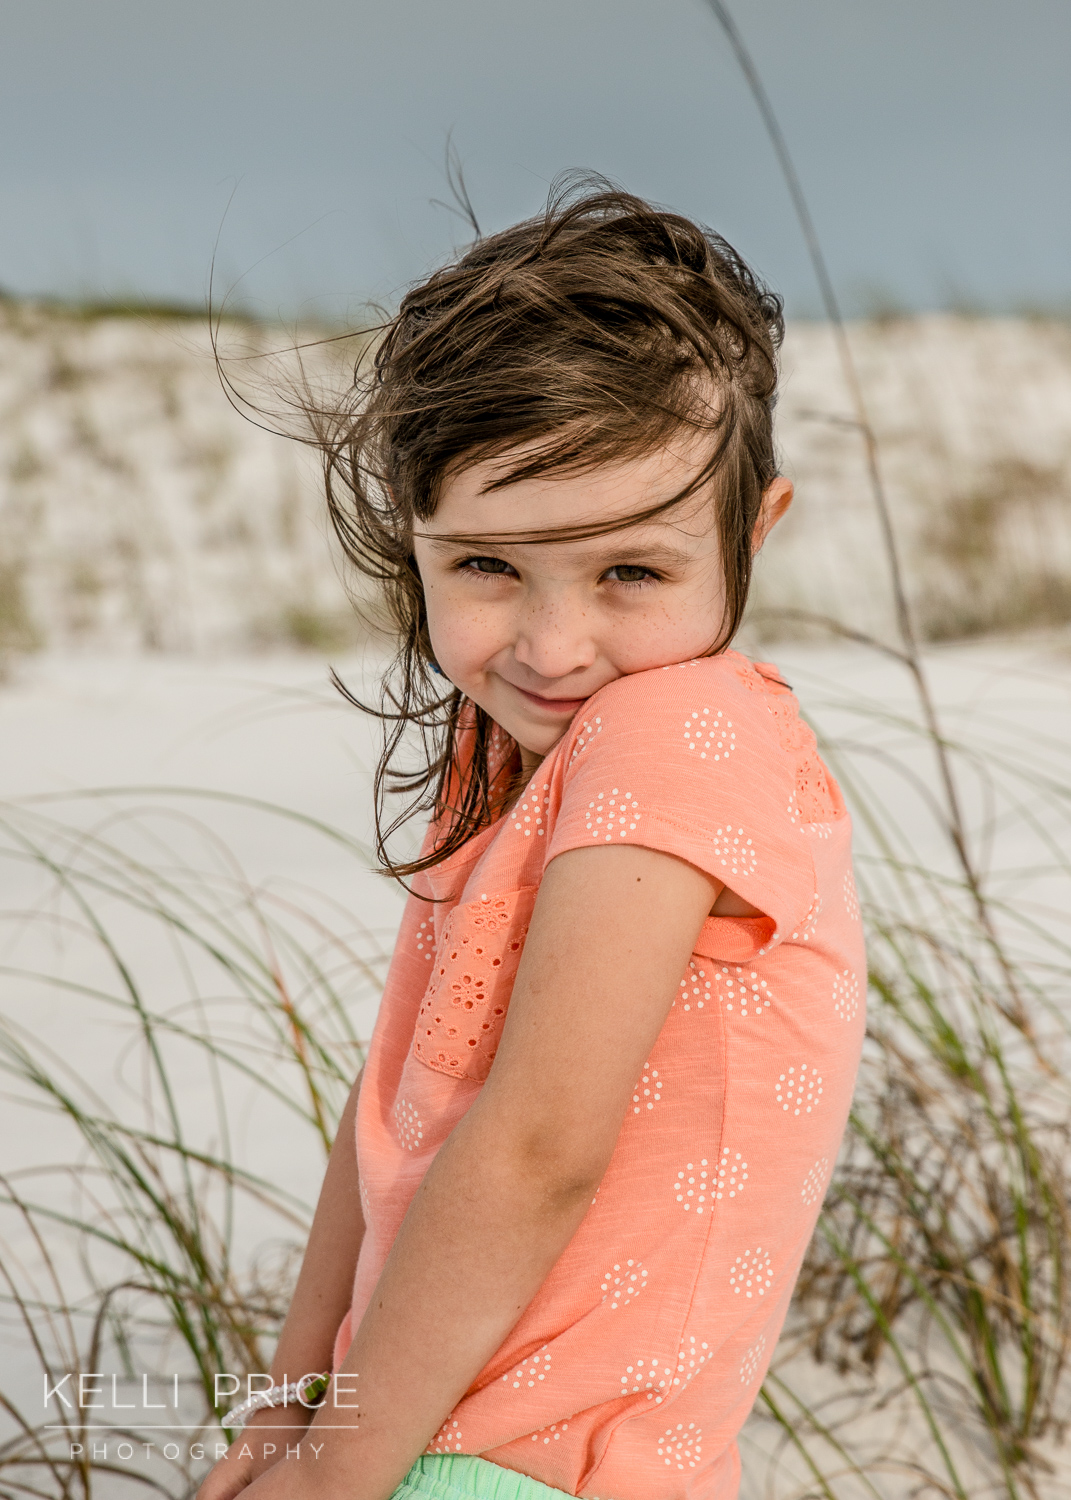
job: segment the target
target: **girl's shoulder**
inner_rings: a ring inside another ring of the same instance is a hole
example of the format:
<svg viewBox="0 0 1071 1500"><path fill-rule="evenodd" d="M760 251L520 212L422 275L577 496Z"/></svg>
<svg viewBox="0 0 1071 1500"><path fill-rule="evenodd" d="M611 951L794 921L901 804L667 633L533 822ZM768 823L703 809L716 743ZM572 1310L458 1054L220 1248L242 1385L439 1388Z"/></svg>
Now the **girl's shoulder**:
<svg viewBox="0 0 1071 1500"><path fill-rule="evenodd" d="M818 755L813 734L798 716L794 697L774 666L753 663L735 651L718 656L628 675L607 685L588 700L540 777L536 797L529 796L522 812L536 828L536 843L545 844L546 863L570 849L597 844L635 843L679 857L735 891L770 922L759 949L799 929L816 893L815 840L804 835L816 831L829 851L848 847L834 826L847 833L845 806Z"/></svg>
<svg viewBox="0 0 1071 1500"><path fill-rule="evenodd" d="M614 680L596 693L588 703L620 696L645 698L651 701L676 702L703 688L758 704L769 694L784 694L792 692L777 667L771 663L755 662L736 650L729 649L712 656L695 658L630 674Z"/></svg>
<svg viewBox="0 0 1071 1500"><path fill-rule="evenodd" d="M814 748L814 736L799 716L797 701L775 665L756 662L731 649L712 657L699 658L630 674L607 684L589 699L566 735L569 756L576 756L605 733L602 748L624 736L632 752L676 749L713 768L743 749L749 760L782 761L787 766L803 748Z"/></svg>

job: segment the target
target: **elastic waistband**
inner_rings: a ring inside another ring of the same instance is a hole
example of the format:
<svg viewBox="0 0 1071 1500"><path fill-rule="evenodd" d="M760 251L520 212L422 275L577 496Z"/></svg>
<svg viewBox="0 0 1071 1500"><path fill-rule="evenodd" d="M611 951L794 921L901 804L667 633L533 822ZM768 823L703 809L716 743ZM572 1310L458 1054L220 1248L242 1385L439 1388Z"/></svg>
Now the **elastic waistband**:
<svg viewBox="0 0 1071 1500"><path fill-rule="evenodd" d="M429 1497L433 1500L561 1500L567 1493L475 1455L455 1453L420 1455L390 1500L407 1500L411 1496Z"/></svg>

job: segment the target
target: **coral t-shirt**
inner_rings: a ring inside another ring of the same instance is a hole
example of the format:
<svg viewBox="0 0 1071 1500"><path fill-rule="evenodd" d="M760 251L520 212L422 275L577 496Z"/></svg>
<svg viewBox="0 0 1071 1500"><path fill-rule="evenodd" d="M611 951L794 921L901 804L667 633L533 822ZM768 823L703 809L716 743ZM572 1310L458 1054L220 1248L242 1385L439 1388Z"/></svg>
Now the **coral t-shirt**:
<svg viewBox="0 0 1071 1500"><path fill-rule="evenodd" d="M524 1314L450 1415L426 1451L473 1453L574 1495L616 1500L733 1500L740 1480L736 1439L768 1366L844 1131L863 1038L866 966L844 801L777 670L732 652L617 679L590 697L508 812L416 883L435 903L409 898L367 1059L355 1124L366 1233L356 1269L352 1306L335 1339L334 1367L344 1358L411 1200L435 1153L474 1101L493 1063L534 902L548 862L571 848L628 842L675 855L722 881L764 915L706 920L660 1033L639 1076L610 1164L579 1228Z"/></svg>

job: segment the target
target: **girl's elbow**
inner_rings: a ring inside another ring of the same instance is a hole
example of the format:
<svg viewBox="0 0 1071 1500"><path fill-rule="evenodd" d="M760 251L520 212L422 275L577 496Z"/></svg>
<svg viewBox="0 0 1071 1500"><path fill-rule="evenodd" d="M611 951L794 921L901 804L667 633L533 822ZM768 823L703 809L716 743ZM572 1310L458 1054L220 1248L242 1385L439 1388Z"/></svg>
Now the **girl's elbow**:
<svg viewBox="0 0 1071 1500"><path fill-rule="evenodd" d="M591 1118L572 1118L567 1110L553 1117L541 1109L533 1112L497 1107L492 1097L487 1097L483 1111L472 1110L466 1123L473 1133L469 1141L477 1160L494 1161L492 1171L512 1195L522 1194L552 1212L574 1205L578 1200L589 1204L607 1169L616 1144L618 1131L594 1125Z"/></svg>
<svg viewBox="0 0 1071 1500"><path fill-rule="evenodd" d="M605 1174L613 1148L594 1141L571 1140L565 1133L552 1131L536 1134L520 1144L516 1153L514 1169L519 1179L529 1183L535 1196L551 1211L570 1208L580 1201L589 1202Z"/></svg>

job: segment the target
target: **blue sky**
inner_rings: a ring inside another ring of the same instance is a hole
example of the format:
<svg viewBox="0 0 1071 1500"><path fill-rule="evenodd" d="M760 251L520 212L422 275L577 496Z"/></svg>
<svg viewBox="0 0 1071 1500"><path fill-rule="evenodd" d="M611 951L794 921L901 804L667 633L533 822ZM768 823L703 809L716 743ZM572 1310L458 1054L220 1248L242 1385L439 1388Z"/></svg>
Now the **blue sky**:
<svg viewBox="0 0 1071 1500"><path fill-rule="evenodd" d="M259 311L351 313L368 297L390 303L404 284L446 256L463 235L454 218L430 200L444 196L444 144L451 133L484 228L495 228L537 210L556 172L587 167L716 226L783 292L797 315L817 311L817 294L773 158L734 62L704 0L91 0L0 0L0 286L12 292L202 299L217 233L219 279ZM963 304L1000 310L1071 305L1071 0L729 0L791 143L839 289L850 308Z"/></svg>

